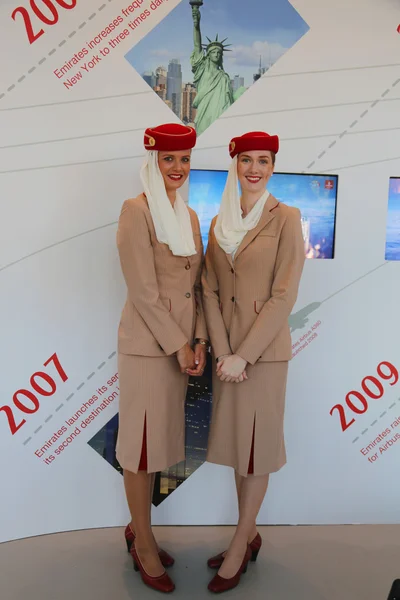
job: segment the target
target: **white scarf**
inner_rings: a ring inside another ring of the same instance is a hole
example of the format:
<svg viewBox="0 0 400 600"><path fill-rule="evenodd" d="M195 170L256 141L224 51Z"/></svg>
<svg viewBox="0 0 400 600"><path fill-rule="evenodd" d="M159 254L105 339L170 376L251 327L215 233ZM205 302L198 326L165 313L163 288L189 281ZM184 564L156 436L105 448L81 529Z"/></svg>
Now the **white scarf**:
<svg viewBox="0 0 400 600"><path fill-rule="evenodd" d="M158 163L158 151L148 151L143 165L140 172L140 176L155 228L157 240L168 245L172 253L177 256L191 256L197 253L195 245L189 211L183 199L177 191L174 205L173 207L167 195L163 178Z"/></svg>
<svg viewBox="0 0 400 600"><path fill-rule="evenodd" d="M230 166L214 231L219 246L228 254L234 256L242 241L247 232L256 227L261 217L266 202L270 194L267 189L244 219L242 215L237 170L237 156L235 156Z"/></svg>

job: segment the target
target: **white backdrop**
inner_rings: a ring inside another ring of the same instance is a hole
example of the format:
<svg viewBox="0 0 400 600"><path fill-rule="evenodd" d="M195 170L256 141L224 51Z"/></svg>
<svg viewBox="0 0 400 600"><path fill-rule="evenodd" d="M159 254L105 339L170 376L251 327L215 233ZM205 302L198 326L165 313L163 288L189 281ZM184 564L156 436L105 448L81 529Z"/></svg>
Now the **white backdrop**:
<svg viewBox="0 0 400 600"><path fill-rule="evenodd" d="M125 292L115 245L116 223L123 200L140 192L138 173L143 154L142 127L172 120L172 115L123 56L180 1L166 0L136 30L70 90L53 74L131 2L120 0L86 0L70 10L59 9L59 21L29 46L20 13L15 22L9 17L18 4L13 0L3 0L0 9L0 399L0 427L1 494L0 541L55 531L124 524L128 516L121 476L86 443L117 411L118 383L110 380L116 372L116 331ZM339 190L335 254L333 261L307 261L295 313L316 302L307 324L293 333L294 344L318 322L317 337L292 360L288 387L286 433L289 464L271 479L270 489L260 514L259 523L387 523L400 521L398 472L400 440L380 451L389 438L396 440L396 419L400 419L400 385L383 381L384 394L359 415L346 408L346 419L356 421L343 433L337 412L330 416L333 405L344 404L347 392L361 389L362 378L376 374L377 365L386 360L400 369L398 310L400 293L399 263L384 263L388 177L400 174L400 121L399 4L397 0L336 0L291 0L311 29L270 71L201 136L193 156L193 168L228 168L230 158L225 147L232 136L258 128L281 135L278 171L339 173ZM230 469L205 464L153 512L156 524L206 524L234 522L237 517ZM89 399L105 409L74 438L59 428ZM51 375L57 387L52 396L39 395L40 409L20 393L14 397L35 413L20 412L13 402L15 391L38 385L51 391L43 376L29 380L36 371ZM64 442L65 446L48 465L39 451L50 438L52 451ZM367 456L360 452L389 427L390 432ZM109 388L101 397L97 390L104 384ZM376 451L375 463L368 460ZM144 0L141 10L151 4Z"/></svg>

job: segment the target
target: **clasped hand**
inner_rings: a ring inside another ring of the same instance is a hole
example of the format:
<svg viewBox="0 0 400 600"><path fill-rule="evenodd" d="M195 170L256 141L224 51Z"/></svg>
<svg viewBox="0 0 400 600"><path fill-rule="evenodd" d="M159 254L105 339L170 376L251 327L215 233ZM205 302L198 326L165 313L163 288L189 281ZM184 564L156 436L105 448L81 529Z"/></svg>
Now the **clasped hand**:
<svg viewBox="0 0 400 600"><path fill-rule="evenodd" d="M177 352L177 358L181 372L193 376L200 376L203 374L206 362L206 346L202 344L196 344L193 351L188 343Z"/></svg>
<svg viewBox="0 0 400 600"><path fill-rule="evenodd" d="M232 382L239 383L244 381L248 379L248 377L245 369L247 365L247 363L244 359L234 353L233 355L227 355L219 357L217 365L217 375L221 381L228 382Z"/></svg>

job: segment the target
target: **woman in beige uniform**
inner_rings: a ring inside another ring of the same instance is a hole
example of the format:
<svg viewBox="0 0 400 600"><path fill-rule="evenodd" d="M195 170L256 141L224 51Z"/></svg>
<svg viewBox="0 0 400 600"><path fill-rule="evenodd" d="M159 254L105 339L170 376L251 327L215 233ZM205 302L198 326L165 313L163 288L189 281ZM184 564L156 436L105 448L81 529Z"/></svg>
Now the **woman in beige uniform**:
<svg viewBox="0 0 400 600"><path fill-rule="evenodd" d="M135 569L140 571L144 583L162 592L171 592L175 586L163 568L173 565L174 559L156 545L151 528L151 505L155 474L185 459L184 443L185 425L184 405L189 375L200 375L204 371L207 343L207 334L203 312L200 281L203 251L199 223L196 213L185 204L178 191L189 175L191 150L196 143L196 134L193 128L175 124L166 124L145 131L144 142L147 153L140 177L145 191L136 198L124 202L119 220L117 241L121 264L128 290L128 297L122 313L118 335L118 356L120 387L119 430L117 445L117 458L123 469L126 494L132 519L125 532L126 541L133 558Z"/></svg>
<svg viewBox="0 0 400 600"><path fill-rule="evenodd" d="M213 408L207 461L234 467L239 507L238 527L227 551L209 559L208 566L220 569L208 586L212 592L221 592L236 586L250 559L255 560L262 543L256 528L256 518L266 493L270 473L278 471L286 462L283 429L284 406L288 363L292 355L288 319L296 299L305 256L299 210L280 203L265 188L274 170L275 156L279 149L279 138L262 132L252 132L231 140L230 149L232 160L218 216L211 223L203 276L203 301L213 352L217 362L213 385Z"/></svg>

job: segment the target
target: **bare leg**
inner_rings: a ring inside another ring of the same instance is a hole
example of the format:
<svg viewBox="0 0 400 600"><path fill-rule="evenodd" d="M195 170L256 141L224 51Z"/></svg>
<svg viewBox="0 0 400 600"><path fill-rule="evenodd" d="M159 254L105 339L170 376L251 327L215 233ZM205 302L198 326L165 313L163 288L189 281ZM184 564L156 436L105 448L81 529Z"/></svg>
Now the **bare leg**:
<svg viewBox="0 0 400 600"><path fill-rule="evenodd" d="M244 478L244 477L240 475L237 471L234 472L235 476L235 481L237 494L238 502L238 507L240 511L240 501L242 485Z"/></svg>
<svg viewBox="0 0 400 600"><path fill-rule="evenodd" d="M154 539L151 528L151 518L149 498L151 486L152 475L144 471L140 471L136 474L124 469L124 481L126 494L129 507L131 513L133 529L136 535L135 542L135 548L146 572L151 576L156 577L164 574L164 569L159 558L157 546Z"/></svg>
<svg viewBox="0 0 400 600"><path fill-rule="evenodd" d="M234 536L229 547L224 561L219 571L220 576L228 579L234 576L239 569L244 557L249 539L253 534L255 524L257 516L263 501L268 487L269 475L256 476L252 475L242 478L240 490L239 522Z"/></svg>
<svg viewBox="0 0 400 600"><path fill-rule="evenodd" d="M152 500L154 492L155 483L156 473L151 473L150 476L151 480L150 481L150 485L149 504L150 528L151 526L151 516L152 504ZM158 552L160 549L158 545L157 542L155 542L157 546ZM152 532L152 534L154 538L154 534Z"/></svg>
<svg viewBox="0 0 400 600"><path fill-rule="evenodd" d="M241 506L241 494L243 482L244 482L246 478L240 475L235 471L235 479L238 501L239 514L240 514ZM256 521L254 521L254 525L252 529L248 538L248 542L249 544L253 541L257 534L257 532Z"/></svg>
<svg viewBox="0 0 400 600"><path fill-rule="evenodd" d="M151 526L151 517L152 501L154 490L156 473L150 473L149 476L149 510L150 528ZM130 525L132 531L135 535L135 527L133 521L134 520L131 520ZM159 551L161 549L157 546ZM131 513L132 515L132 510Z"/></svg>

